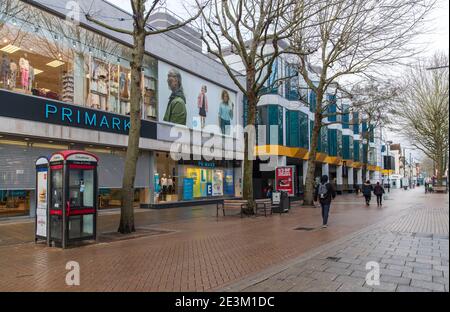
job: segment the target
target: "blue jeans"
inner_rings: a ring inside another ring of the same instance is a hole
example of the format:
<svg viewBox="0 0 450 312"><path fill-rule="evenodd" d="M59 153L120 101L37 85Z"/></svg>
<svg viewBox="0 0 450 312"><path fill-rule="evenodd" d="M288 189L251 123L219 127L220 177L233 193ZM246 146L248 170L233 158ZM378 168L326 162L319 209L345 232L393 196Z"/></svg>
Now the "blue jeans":
<svg viewBox="0 0 450 312"><path fill-rule="evenodd" d="M327 225L329 212L330 208L330 204L321 203L322 211L323 225Z"/></svg>
<svg viewBox="0 0 450 312"><path fill-rule="evenodd" d="M230 126L230 122L229 120L225 120L221 118L220 119L220 125L222 134L227 134L228 136L229 132L229 129L227 129L227 126Z"/></svg>

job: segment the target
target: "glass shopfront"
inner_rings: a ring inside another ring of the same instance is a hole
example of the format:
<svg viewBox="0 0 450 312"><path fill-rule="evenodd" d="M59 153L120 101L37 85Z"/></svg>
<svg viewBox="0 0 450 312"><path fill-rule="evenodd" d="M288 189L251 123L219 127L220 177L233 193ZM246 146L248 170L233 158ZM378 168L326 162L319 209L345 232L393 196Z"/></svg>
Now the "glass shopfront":
<svg viewBox="0 0 450 312"><path fill-rule="evenodd" d="M180 164L183 182L184 187L182 196L183 200L199 199L228 196L234 196L235 192L234 187L234 170L231 162L223 161L213 162L198 161L197 163L193 162L186 164Z"/></svg>
<svg viewBox="0 0 450 312"><path fill-rule="evenodd" d="M181 198L179 195L182 190L178 182L179 181L178 170L178 162L171 158L170 153L166 152L158 152L155 154L156 158L156 171L154 175L155 201L156 204L160 203L175 202L180 200Z"/></svg>
<svg viewBox="0 0 450 312"><path fill-rule="evenodd" d="M32 192L28 190L0 190L0 217L7 217L25 215L29 215L30 204L30 200Z"/></svg>
<svg viewBox="0 0 450 312"><path fill-rule="evenodd" d="M234 184L235 182L233 164L231 161L213 161L209 162L205 161L173 161L168 152L159 152L155 154L156 156L156 171L154 175L155 204L161 204L171 202L204 199L216 197L234 196L235 192Z"/></svg>
<svg viewBox="0 0 450 312"><path fill-rule="evenodd" d="M130 67L131 49L125 46L78 26L71 26L60 18L17 0L11 0L11 6L17 9L0 6L0 88L15 92L58 100L100 110L126 115L130 112L131 71ZM142 74L142 92L143 100L141 110L143 119L155 120L157 116L157 84L158 70L157 61L146 54Z"/></svg>

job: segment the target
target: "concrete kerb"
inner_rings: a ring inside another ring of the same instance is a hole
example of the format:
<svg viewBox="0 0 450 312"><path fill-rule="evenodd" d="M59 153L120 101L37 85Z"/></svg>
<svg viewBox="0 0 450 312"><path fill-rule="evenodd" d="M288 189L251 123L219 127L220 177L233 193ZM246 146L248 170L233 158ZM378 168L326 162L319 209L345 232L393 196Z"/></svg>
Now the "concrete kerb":
<svg viewBox="0 0 450 312"><path fill-rule="evenodd" d="M406 214L405 210L409 210L410 207L403 209L394 215L388 216L384 218L376 223L341 238L311 250L296 258L249 276L244 278L237 282L233 282L226 286L212 289L211 291L228 292L236 292L243 291L247 288L263 282L272 277L288 269L294 265L302 264L326 251L344 244L349 241L359 236L384 227L389 224L402 217Z"/></svg>

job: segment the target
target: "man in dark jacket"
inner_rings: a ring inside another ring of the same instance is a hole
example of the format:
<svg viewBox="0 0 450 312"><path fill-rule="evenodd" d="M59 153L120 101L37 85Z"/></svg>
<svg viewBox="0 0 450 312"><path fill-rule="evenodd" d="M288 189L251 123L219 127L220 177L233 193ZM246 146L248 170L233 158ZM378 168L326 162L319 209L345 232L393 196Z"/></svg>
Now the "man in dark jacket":
<svg viewBox="0 0 450 312"><path fill-rule="evenodd" d="M384 188L381 186L380 182L376 182L378 183L376 184L373 191L377 198L377 206L382 206L382 197L385 192Z"/></svg>
<svg viewBox="0 0 450 312"><path fill-rule="evenodd" d="M332 184L328 182L328 175L323 175L320 180L320 184L316 186L314 197L314 202L319 200L322 210L323 226L321 227L325 228L327 227L328 217L332 199L336 198L336 192Z"/></svg>
<svg viewBox="0 0 450 312"><path fill-rule="evenodd" d="M371 196L372 190L373 192L373 187L369 180L368 180L363 184L362 191L362 192L365 198L366 204L367 205L369 206L370 204Z"/></svg>

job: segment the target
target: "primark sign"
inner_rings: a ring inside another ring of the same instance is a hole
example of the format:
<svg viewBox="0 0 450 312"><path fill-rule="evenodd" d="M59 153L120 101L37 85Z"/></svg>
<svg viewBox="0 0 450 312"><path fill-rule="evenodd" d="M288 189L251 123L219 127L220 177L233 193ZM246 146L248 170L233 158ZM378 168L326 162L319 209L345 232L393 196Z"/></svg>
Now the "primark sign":
<svg viewBox="0 0 450 312"><path fill-rule="evenodd" d="M63 102L1 90L0 91L0 116L47 123L59 125L86 129L120 134L127 135L130 128L130 121L129 117L98 110L91 109L81 106L68 104ZM155 122L142 120L141 127L141 138L157 139L157 126Z"/></svg>

